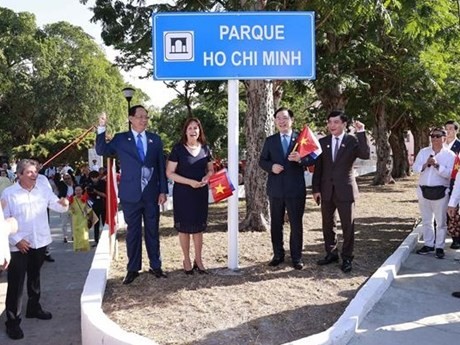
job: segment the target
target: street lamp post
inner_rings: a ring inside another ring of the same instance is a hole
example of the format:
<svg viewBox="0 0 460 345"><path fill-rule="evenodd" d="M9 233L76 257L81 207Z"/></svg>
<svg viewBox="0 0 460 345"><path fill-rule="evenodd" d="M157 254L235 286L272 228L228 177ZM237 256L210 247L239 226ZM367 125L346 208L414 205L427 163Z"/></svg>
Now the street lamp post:
<svg viewBox="0 0 460 345"><path fill-rule="evenodd" d="M133 88L127 87L122 90L122 91L125 98L127 102L128 106L128 115L129 117L130 103L135 92L135 91ZM131 130L131 124L132 123L128 122L129 126L129 130Z"/></svg>

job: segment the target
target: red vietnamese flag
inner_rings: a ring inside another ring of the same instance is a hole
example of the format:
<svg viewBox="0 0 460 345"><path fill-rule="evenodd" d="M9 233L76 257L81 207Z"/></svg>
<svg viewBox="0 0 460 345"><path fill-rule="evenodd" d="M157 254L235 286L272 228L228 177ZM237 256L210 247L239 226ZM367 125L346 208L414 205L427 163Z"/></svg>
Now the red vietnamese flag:
<svg viewBox="0 0 460 345"><path fill-rule="evenodd" d="M306 156L311 154L313 158L317 157L321 154L322 150L319 142L310 129L307 125L306 125L301 132L297 138L295 148L299 153L302 158Z"/></svg>
<svg viewBox="0 0 460 345"><path fill-rule="evenodd" d="M211 193L214 202L218 202L225 199L229 197L233 194L234 187L230 182L228 178L227 171L226 169L222 169L214 174L209 178L209 186Z"/></svg>
<svg viewBox="0 0 460 345"><path fill-rule="evenodd" d="M106 222L109 227L109 234L111 235L116 232L117 217L118 205L118 193L116 173L114 160L108 157L107 162L107 172L106 189L107 193L106 204L106 210L107 216Z"/></svg>
<svg viewBox="0 0 460 345"><path fill-rule="evenodd" d="M451 179L456 179L457 172L460 170L460 158L459 154L457 154L454 162L454 166L451 173Z"/></svg>

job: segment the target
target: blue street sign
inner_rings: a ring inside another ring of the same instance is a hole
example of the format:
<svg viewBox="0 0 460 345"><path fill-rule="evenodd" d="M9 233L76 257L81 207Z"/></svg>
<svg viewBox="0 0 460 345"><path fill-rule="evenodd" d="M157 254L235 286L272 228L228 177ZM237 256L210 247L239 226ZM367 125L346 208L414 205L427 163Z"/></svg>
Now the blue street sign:
<svg viewBox="0 0 460 345"><path fill-rule="evenodd" d="M154 79L161 80L216 80L239 79L315 79L315 47L314 12L259 12L207 13L184 12L180 13L154 13L152 20L153 26L152 31L154 71Z"/></svg>

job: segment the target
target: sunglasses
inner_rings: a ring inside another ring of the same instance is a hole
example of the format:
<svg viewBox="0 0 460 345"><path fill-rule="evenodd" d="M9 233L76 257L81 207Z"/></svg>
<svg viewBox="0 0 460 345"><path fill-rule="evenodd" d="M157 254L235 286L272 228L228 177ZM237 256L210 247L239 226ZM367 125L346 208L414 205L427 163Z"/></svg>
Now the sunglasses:
<svg viewBox="0 0 460 345"><path fill-rule="evenodd" d="M431 138L441 138L444 136L442 135L430 135Z"/></svg>

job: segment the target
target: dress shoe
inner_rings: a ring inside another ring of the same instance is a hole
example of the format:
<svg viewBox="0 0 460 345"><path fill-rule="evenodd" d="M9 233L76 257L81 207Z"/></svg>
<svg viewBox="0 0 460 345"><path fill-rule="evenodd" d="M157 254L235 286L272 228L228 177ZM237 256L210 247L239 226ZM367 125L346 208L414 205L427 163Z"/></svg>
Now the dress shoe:
<svg viewBox="0 0 460 345"><path fill-rule="evenodd" d="M132 283L139 275L139 273L135 271L128 271L128 272L125 277L122 283L126 285Z"/></svg>
<svg viewBox="0 0 460 345"><path fill-rule="evenodd" d="M273 258L269 263L268 265L274 267L275 267L284 262L284 257L273 257Z"/></svg>
<svg viewBox="0 0 460 345"><path fill-rule="evenodd" d="M49 254L47 255L45 255L45 259L44 260L48 262L55 262L55 259L51 257L51 255Z"/></svg>
<svg viewBox="0 0 460 345"><path fill-rule="evenodd" d="M8 324L8 320L6 323L6 332L9 338L15 340L22 339L24 336L24 334L18 323L12 324Z"/></svg>
<svg viewBox="0 0 460 345"><path fill-rule="evenodd" d="M317 261L317 264L320 265L327 265L332 263L340 261L338 255L332 254L333 253L328 253L324 259L321 259Z"/></svg>
<svg viewBox="0 0 460 345"><path fill-rule="evenodd" d="M188 270L185 268L186 264L185 266L185 261L183 261L184 271L185 274L188 275L193 275L194 271L194 267L193 267L189 270Z"/></svg>
<svg viewBox="0 0 460 345"><path fill-rule="evenodd" d="M342 264L341 269L344 273L348 273L351 272L352 268L352 260L348 259L344 259Z"/></svg>
<svg viewBox="0 0 460 345"><path fill-rule="evenodd" d="M209 273L206 269L202 268L200 268L196 262L195 260L194 262L193 269L197 271L200 274L209 274Z"/></svg>
<svg viewBox="0 0 460 345"><path fill-rule="evenodd" d="M460 291L456 291L458 292L453 292L452 295L453 297L460 298Z"/></svg>
<svg viewBox="0 0 460 345"><path fill-rule="evenodd" d="M460 242L456 241L453 241L450 247L452 249L460 249Z"/></svg>
<svg viewBox="0 0 460 345"><path fill-rule="evenodd" d="M52 315L51 313L40 308L39 310L35 311L27 311L26 314L26 318L35 318L43 320L48 320L52 319Z"/></svg>
<svg viewBox="0 0 460 345"><path fill-rule="evenodd" d="M157 278L167 278L167 276L163 271L161 268L155 269L149 268L149 273L154 275Z"/></svg>
<svg viewBox="0 0 460 345"><path fill-rule="evenodd" d="M298 262L293 262L293 268L297 270L301 270L304 266L304 263L301 261L296 261Z"/></svg>

